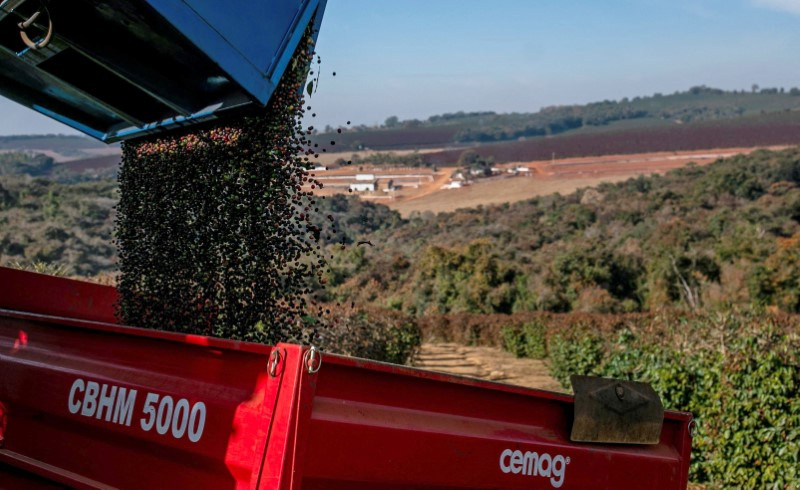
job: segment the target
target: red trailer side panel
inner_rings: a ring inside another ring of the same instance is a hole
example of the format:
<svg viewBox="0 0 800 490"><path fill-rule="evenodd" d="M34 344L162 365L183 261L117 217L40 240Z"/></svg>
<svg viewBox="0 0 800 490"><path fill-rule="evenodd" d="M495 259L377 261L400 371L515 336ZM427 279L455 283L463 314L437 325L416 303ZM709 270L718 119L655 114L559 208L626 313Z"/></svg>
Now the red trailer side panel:
<svg viewBox="0 0 800 490"><path fill-rule="evenodd" d="M588 444L569 442L573 403L570 396L475 380L326 354L318 373L307 368L308 349L282 343L275 347L139 329L99 321L113 315L114 289L0 268L0 482L7 488L47 488L50 482L81 488L261 488L265 489L468 488L686 488L691 442L689 432L690 414L667 411L659 445L645 446Z"/></svg>
<svg viewBox="0 0 800 490"><path fill-rule="evenodd" d="M266 438L274 404L264 401L268 392L277 393L279 380L266 374L271 347L124 327L55 316L73 314L97 320L113 315L114 288L4 269L0 271L0 401L6 424L0 428L0 462L73 486L93 488L249 488L254 466L260 465L262 455L256 452Z"/></svg>
<svg viewBox="0 0 800 490"><path fill-rule="evenodd" d="M8 268L0 267L0 308L25 312L34 312L44 315L75 318L87 321L94 321L108 323L118 323L113 309L118 296L115 288L82 281L73 280Z"/></svg>
<svg viewBox="0 0 800 490"><path fill-rule="evenodd" d="M690 442L688 427L691 414L667 412L660 444L652 446L608 445L569 442L573 400L570 396L462 378L327 355L317 380L304 467L305 488L565 488L625 488L672 489L685 488L687 483Z"/></svg>
<svg viewBox="0 0 800 490"><path fill-rule="evenodd" d="M256 447L266 438L273 405L264 402L269 380L266 370L270 349L264 346L262 354L207 347L100 330L56 326L29 318L1 317L0 322L0 398L7 412L0 461L19 465L71 485L95 487L158 488L196 488L201 481L205 488L248 487L253 465L257 463ZM17 342L24 335L26 343Z"/></svg>

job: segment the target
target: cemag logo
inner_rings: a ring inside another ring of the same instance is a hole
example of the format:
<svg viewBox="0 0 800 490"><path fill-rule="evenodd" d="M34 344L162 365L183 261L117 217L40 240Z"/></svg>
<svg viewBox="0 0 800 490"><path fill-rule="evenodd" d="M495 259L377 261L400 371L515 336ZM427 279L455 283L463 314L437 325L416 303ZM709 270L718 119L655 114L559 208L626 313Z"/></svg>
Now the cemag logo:
<svg viewBox="0 0 800 490"><path fill-rule="evenodd" d="M506 449L501 453L499 461L500 468L503 473L510 473L531 476L537 476L549 478L553 488L560 488L564 482L566 467L570 462L570 458L559 455L553 457L547 453L540 453L528 451L524 452L517 450Z"/></svg>

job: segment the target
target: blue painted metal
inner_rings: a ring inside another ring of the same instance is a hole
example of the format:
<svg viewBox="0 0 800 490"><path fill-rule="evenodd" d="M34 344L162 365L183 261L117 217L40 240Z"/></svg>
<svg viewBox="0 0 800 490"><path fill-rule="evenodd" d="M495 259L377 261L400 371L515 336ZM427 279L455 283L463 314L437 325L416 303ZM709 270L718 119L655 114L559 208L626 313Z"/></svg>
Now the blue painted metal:
<svg viewBox="0 0 800 490"><path fill-rule="evenodd" d="M0 94L5 96L103 141L110 142L181 128L226 115L249 113L267 104L308 27L312 25L312 35L316 39L327 0L141 0L74 0L48 3L47 11L54 24L54 35L48 47L35 50L27 48L20 41L18 24L41 8L40 0L0 0ZM44 36L48 17L43 13L27 31L29 36Z"/></svg>

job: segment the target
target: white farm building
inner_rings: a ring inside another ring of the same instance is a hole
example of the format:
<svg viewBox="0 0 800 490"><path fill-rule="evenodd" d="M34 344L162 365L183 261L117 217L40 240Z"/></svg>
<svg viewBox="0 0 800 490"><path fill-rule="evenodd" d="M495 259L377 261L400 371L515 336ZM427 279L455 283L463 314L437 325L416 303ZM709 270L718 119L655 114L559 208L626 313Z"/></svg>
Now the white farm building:
<svg viewBox="0 0 800 490"><path fill-rule="evenodd" d="M461 181L451 181L440 188L448 190L452 189L457 189L462 188L462 184L463 185Z"/></svg>
<svg viewBox="0 0 800 490"><path fill-rule="evenodd" d="M374 192L377 187L377 181L373 180L368 182L366 181L361 181L349 184L349 189L355 192Z"/></svg>

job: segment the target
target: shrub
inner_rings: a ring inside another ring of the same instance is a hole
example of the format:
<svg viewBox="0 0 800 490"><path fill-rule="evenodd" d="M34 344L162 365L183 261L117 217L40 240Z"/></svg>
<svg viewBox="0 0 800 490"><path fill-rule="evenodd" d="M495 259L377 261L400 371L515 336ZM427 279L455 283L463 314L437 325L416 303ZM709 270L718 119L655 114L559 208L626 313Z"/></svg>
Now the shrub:
<svg viewBox="0 0 800 490"><path fill-rule="evenodd" d="M525 341L522 332L512 326L506 326L501 329L501 333L503 341L503 346L505 350L511 353L516 357L525 357Z"/></svg>
<svg viewBox="0 0 800 490"><path fill-rule="evenodd" d="M527 323L540 323L545 330L545 337L549 338L558 333L572 331L579 324L590 330L601 332L615 332L629 324L641 324L652 318L652 314L635 313L614 315L610 314L603 315L580 313L556 314L544 312L520 312L512 314L484 314L462 313L422 316L418 320L425 339L485 346L504 346L503 329L508 328L519 330Z"/></svg>
<svg viewBox="0 0 800 490"><path fill-rule="evenodd" d="M374 308L355 309L342 307L331 307L330 317L325 320L326 325L319 330L319 346L324 350L334 353L400 364L407 364L421 342L421 334L420 329L414 318L397 311Z"/></svg>
<svg viewBox="0 0 800 490"><path fill-rule="evenodd" d="M63 277L68 274L68 267L61 264L50 263L42 261L20 262L22 261L13 261L9 263L10 267L22 270L55 276Z"/></svg>
<svg viewBox="0 0 800 490"><path fill-rule="evenodd" d="M551 374L566 388L569 384L570 374L593 375L599 374L598 369L603 358L602 342L598 337L590 336L576 339L561 335L557 335L550 340L548 348L551 361Z"/></svg>
<svg viewBox="0 0 800 490"><path fill-rule="evenodd" d="M549 349L552 374L566 387L570 374L585 374L649 382L661 397L665 407L693 412L699 426L694 438L691 472L691 480L729 488L795 488L800 478L800 333L799 318L752 311L735 311L727 314L701 314L683 317L674 315L654 316L647 322L632 322L612 334L578 325L549 337Z"/></svg>
<svg viewBox="0 0 800 490"><path fill-rule="evenodd" d="M547 356L546 341L546 324L538 320L524 323L521 328L516 328L512 326L503 327L501 332L505 349L512 353L517 357L527 357L535 359L542 359Z"/></svg>

